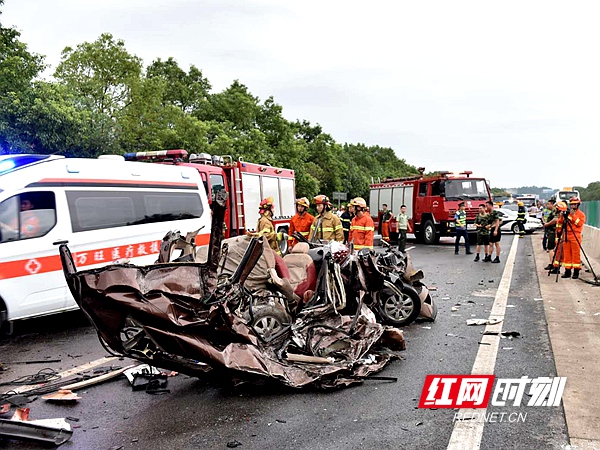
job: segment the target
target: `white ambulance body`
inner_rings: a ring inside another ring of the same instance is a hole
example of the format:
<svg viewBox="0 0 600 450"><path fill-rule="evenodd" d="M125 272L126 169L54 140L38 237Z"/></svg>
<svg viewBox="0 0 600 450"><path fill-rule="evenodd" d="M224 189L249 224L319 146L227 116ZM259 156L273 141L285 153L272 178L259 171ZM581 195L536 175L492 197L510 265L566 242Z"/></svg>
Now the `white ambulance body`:
<svg viewBox="0 0 600 450"><path fill-rule="evenodd" d="M210 234L211 215L206 194L199 173L191 167L153 165L108 158L92 159L68 158L44 155L0 155L0 321L10 325L10 321L78 309L66 285L58 252L58 244L67 242L79 270L100 267L112 262L129 260L133 264L142 265L154 263L159 252L161 240L169 230L179 230L184 233L202 228L196 240L198 245L207 245Z"/></svg>

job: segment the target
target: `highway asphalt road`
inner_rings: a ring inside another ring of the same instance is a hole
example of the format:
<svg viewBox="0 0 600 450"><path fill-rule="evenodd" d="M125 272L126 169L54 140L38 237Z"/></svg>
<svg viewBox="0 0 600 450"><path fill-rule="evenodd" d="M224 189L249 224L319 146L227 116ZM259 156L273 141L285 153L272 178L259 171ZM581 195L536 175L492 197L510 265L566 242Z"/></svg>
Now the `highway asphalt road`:
<svg viewBox="0 0 600 450"><path fill-rule="evenodd" d="M354 387L331 391L278 389L250 386L213 385L181 374L169 379L169 393L161 395L133 392L124 377L79 391L83 400L71 406L53 405L38 399L29 404L31 418L71 417L76 419L73 438L60 448L69 449L223 449L237 441L242 449L393 449L400 448L447 449L454 429L455 409L418 409L418 404L426 374L468 374L472 371L482 339L483 326L466 326L466 319L488 317L496 297L511 245L517 245L505 316L502 327L503 331L518 331L522 336L512 339L500 339L494 373L499 378L557 376L534 264L532 245L540 245L537 234L518 240L507 234L503 239L502 264L474 262L472 256L454 254L452 241L443 239L439 245L427 246L409 243L414 264L425 272L425 283L438 289L431 293L440 310L435 323L416 323L404 328L407 345L403 360L392 362L380 375L399 378L397 382L371 380ZM8 370L0 373L0 382L6 382L46 367L61 371L93 361L106 355L93 330L79 312L16 324L14 336L0 340L0 362L61 358L61 362L42 365L7 364ZM522 406L490 407L487 412L527 413L525 423L499 422L483 424L481 449L561 449L568 443L563 407L528 407L526 395ZM1 448L30 449L41 447L30 443L0 441ZM129 361L113 361L106 365L126 365Z"/></svg>

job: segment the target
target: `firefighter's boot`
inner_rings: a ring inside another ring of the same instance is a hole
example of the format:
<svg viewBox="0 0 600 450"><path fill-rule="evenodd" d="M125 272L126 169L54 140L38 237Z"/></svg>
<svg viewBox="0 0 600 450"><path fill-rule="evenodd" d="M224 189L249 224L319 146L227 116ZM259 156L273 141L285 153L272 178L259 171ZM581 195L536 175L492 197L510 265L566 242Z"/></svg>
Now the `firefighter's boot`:
<svg viewBox="0 0 600 450"><path fill-rule="evenodd" d="M580 269L574 269L572 277L572 279L578 279L579 277Z"/></svg>
<svg viewBox="0 0 600 450"><path fill-rule="evenodd" d="M560 277L563 278L571 278L572 274L572 273L571 269L566 269L564 274Z"/></svg>

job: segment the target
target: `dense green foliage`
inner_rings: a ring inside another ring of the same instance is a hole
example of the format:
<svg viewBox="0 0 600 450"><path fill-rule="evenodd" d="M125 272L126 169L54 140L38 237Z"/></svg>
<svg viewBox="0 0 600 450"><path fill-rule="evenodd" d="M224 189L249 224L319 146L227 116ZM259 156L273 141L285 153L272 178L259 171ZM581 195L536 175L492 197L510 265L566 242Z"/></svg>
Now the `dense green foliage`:
<svg viewBox="0 0 600 450"><path fill-rule="evenodd" d="M255 162L290 168L296 171L297 195L311 197L321 192L331 197L333 191L348 192L349 196L367 196L371 178L417 174L416 169L397 157L393 149L361 144L339 144L319 126L305 120L292 122L283 117L281 106L271 97L263 101L251 94L246 86L237 80L221 92L213 92L211 84L193 64L187 71L181 68L174 59L156 60L145 68L141 59L127 52L124 42L108 34L101 35L96 41L65 48L54 76L56 81L46 81L39 78L44 66L42 57L29 52L26 45L19 40L20 34L13 28L5 28L0 23L0 153L56 153L72 156L94 157L100 154L180 148L193 152L227 155Z"/></svg>
<svg viewBox="0 0 600 450"><path fill-rule="evenodd" d="M580 192L580 196L582 201L595 201L600 200L600 182L591 182L593 183L588 184L587 188L577 186L573 188Z"/></svg>

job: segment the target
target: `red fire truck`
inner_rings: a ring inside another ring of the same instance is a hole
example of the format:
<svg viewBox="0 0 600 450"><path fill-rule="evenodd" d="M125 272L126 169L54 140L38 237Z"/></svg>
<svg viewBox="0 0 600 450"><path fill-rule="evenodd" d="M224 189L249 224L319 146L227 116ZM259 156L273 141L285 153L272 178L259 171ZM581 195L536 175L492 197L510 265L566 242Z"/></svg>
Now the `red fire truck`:
<svg viewBox="0 0 600 450"><path fill-rule="evenodd" d="M288 231L291 217L295 214L295 176L293 170L246 162L241 160L236 161L230 156L212 156L205 153L189 155L185 149L129 153L124 155L125 159L131 161L146 161L159 163L194 167L200 173L210 204L217 190L225 189L229 194L225 222L226 226L225 237L236 236L255 229L259 218L258 210L261 199L272 196L275 204L274 221L277 232Z"/></svg>
<svg viewBox="0 0 600 450"><path fill-rule="evenodd" d="M430 244L437 243L442 236L455 236L455 228L454 215L461 201L465 202L467 217L467 226L470 231L475 232L474 222L478 212L478 205L492 199L489 186L485 179L471 177L472 171L467 171L458 173L446 172L440 172L435 176L423 176L424 169L420 169L421 175L412 177L388 179L370 185L370 206L377 229L382 205L386 203L395 215L399 214L402 203L406 205L408 216L417 240ZM390 240L396 240L398 236L397 224L395 218L390 223Z"/></svg>

